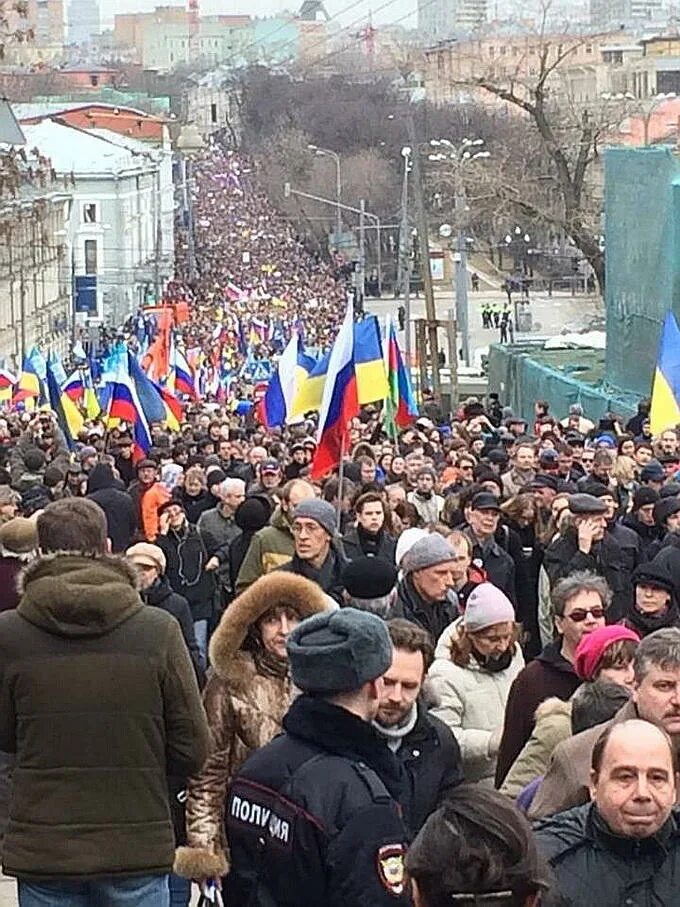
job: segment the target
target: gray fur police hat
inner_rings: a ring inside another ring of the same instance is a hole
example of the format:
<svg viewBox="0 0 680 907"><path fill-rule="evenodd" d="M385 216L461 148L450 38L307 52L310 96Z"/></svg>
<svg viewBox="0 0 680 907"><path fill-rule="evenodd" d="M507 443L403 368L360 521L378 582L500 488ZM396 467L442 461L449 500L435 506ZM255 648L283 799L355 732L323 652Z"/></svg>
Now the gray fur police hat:
<svg viewBox="0 0 680 907"><path fill-rule="evenodd" d="M392 663L392 645L385 622L373 614L349 607L317 614L302 621L289 635L287 645L293 683L304 692L323 693L342 693L357 690L365 683L382 676Z"/></svg>

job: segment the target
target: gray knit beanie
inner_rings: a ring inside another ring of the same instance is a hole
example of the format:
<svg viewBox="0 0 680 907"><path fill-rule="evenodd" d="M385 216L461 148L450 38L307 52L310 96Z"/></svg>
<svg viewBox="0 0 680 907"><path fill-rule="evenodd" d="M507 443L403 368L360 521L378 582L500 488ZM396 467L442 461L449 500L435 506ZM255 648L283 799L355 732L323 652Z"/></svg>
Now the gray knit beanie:
<svg viewBox="0 0 680 907"><path fill-rule="evenodd" d="M322 526L330 536L334 536L336 532L336 509L329 503L322 500L313 498L302 502L298 504L293 513L293 520L299 517L314 520Z"/></svg>
<svg viewBox="0 0 680 907"><path fill-rule="evenodd" d="M404 575L449 561L454 561L456 557L455 553L448 541L438 533L433 533L416 542L402 558L401 567Z"/></svg>

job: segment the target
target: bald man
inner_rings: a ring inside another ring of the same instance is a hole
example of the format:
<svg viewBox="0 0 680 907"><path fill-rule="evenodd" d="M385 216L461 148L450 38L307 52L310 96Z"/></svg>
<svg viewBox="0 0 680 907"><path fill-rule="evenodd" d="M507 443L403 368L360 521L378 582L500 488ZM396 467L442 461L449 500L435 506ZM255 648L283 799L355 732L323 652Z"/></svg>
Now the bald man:
<svg viewBox="0 0 680 907"><path fill-rule="evenodd" d="M673 812L676 795L675 759L671 739L662 728L639 718L610 725L598 739L592 754L590 791L592 802L539 822L535 829L537 845L552 867L558 885L541 903L547 907L617 907L624 905L677 904L680 879L680 835Z"/></svg>

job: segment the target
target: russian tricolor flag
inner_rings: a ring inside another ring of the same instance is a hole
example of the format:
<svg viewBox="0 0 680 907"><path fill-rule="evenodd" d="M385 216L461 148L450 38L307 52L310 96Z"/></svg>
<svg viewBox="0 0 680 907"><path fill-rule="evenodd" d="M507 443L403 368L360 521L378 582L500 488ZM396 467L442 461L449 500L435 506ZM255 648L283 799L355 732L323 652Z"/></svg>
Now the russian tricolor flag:
<svg viewBox="0 0 680 907"><path fill-rule="evenodd" d="M320 412L318 446L311 467L311 476L315 479L324 477L334 468L340 464L344 452L349 423L359 412L359 405L354 360L354 334L353 307L349 305L343 322L331 352Z"/></svg>
<svg viewBox="0 0 680 907"><path fill-rule="evenodd" d="M62 392L66 394L74 403L80 403L84 396L85 390L85 386L82 374L80 370L76 370L68 377L62 386Z"/></svg>
<svg viewBox="0 0 680 907"><path fill-rule="evenodd" d="M174 381L175 391L196 399L196 392L193 372L184 355L177 349L173 346L173 362L171 363L174 367Z"/></svg>

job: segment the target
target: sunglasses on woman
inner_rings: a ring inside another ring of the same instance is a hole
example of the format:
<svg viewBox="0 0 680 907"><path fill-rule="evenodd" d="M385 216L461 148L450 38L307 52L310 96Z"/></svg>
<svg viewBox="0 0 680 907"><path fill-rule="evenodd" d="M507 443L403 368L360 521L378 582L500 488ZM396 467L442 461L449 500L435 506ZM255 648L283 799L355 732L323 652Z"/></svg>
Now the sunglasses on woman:
<svg viewBox="0 0 680 907"><path fill-rule="evenodd" d="M580 623L586 620L589 615L596 619L601 619L605 614L605 609L601 606L597 606L589 609L575 609L569 614L564 616L576 623Z"/></svg>

